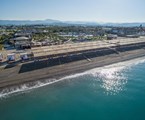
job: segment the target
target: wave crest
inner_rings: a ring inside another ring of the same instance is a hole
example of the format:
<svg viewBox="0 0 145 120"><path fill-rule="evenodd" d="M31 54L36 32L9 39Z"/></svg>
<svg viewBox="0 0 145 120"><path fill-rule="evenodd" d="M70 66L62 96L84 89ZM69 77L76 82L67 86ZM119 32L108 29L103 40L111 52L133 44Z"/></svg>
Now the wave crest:
<svg viewBox="0 0 145 120"><path fill-rule="evenodd" d="M41 87L48 85L64 80L75 78L81 76L87 75L88 74L93 76L99 78L99 79L102 83L102 88L104 88L106 90L107 94L110 93L114 94L122 90L123 84L124 86L127 82L127 78L123 75L122 71L124 70L131 69L132 66L140 64L145 62L145 57L141 57L143 58L139 58L132 60L127 61L114 64L89 70L85 72L72 75L67 76L60 79L49 79L42 81L37 81L32 83L28 83L26 84L13 87L3 89L0 93L0 98L4 98L16 93L24 92Z"/></svg>

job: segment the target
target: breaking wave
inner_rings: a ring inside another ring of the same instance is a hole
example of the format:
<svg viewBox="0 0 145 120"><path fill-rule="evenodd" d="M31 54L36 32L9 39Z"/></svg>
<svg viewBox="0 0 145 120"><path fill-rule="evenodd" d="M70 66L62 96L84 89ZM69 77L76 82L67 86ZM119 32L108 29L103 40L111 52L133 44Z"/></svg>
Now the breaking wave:
<svg viewBox="0 0 145 120"><path fill-rule="evenodd" d="M122 90L123 84L124 86L127 82L127 78L123 75L122 71L126 70L131 69L131 67L145 62L145 57L141 57L143 58L139 58L123 62L116 63L111 65L109 65L102 67L95 68L82 73L79 73L72 75L67 76L60 79L48 79L44 81L39 81L31 83L29 83L22 85L17 86L3 89L0 93L0 98L4 98L17 93L21 93L30 91L30 90L38 88L59 82L65 80L74 78L82 76L87 75L87 74L97 78L102 82L101 87L106 90L107 95L109 92L113 94L118 92Z"/></svg>

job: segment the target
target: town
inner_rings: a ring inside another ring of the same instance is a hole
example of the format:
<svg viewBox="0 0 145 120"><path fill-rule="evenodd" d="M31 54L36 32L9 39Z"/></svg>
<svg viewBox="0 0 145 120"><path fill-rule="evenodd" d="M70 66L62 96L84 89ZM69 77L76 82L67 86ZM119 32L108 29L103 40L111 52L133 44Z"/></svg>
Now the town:
<svg viewBox="0 0 145 120"><path fill-rule="evenodd" d="M0 120L145 120L145 16L143 11L145 11L145 0L0 0Z"/></svg>
<svg viewBox="0 0 145 120"><path fill-rule="evenodd" d="M31 48L36 48L38 49L43 46L49 46L71 44L75 43L78 44L84 42L87 44L87 42L92 42L94 41L118 39L133 38L138 38L141 36L145 36L145 29L142 25L134 27L122 27L102 26L81 26L77 25L71 26L62 26L34 25L25 25L21 26L7 25L3 25L5 26L0 26L0 59L1 63L6 62L15 61L17 58L17 60L22 59L22 60L29 59L29 56L32 52ZM19 56L17 56L13 53L19 54Z"/></svg>

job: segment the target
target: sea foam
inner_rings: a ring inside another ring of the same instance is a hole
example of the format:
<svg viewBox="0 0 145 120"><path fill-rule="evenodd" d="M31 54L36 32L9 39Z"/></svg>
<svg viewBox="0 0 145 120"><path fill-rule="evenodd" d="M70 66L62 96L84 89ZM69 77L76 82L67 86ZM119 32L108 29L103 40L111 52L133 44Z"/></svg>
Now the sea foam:
<svg viewBox="0 0 145 120"><path fill-rule="evenodd" d="M0 98L6 98L14 94L22 93L31 91L31 90L45 86L58 82L69 79L75 78L86 75L91 75L98 78L102 81L102 88L106 89L106 91L118 92L118 91L122 90L122 85L127 83L126 78L121 75L121 71L129 69L131 69L131 67L142 63L145 63L145 57L140 57L142 58L139 58L127 61L117 63L109 65L102 67L95 68L90 70L86 70L85 72L75 74L64 77L60 79L47 79L43 81L37 81L32 84L27 83L27 84L17 86L3 89L0 93Z"/></svg>

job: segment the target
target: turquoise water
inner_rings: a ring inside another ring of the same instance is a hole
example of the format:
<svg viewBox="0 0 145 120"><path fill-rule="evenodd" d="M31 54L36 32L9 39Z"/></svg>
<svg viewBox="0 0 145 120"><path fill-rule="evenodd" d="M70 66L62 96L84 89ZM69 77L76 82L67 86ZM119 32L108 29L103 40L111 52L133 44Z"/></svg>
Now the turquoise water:
<svg viewBox="0 0 145 120"><path fill-rule="evenodd" d="M45 86L36 89L28 90L24 92L20 92L6 96L6 98L1 97L0 102L0 120L145 120L145 64L144 60L135 60L109 66L101 68L94 69L82 74L69 77L59 82Z"/></svg>

